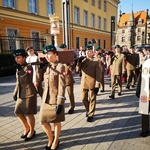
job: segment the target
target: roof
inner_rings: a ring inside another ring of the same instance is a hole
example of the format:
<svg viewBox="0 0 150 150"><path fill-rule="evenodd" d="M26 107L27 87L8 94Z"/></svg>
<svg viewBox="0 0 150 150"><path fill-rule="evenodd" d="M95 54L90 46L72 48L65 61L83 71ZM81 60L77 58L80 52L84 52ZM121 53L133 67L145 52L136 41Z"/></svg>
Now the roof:
<svg viewBox="0 0 150 150"><path fill-rule="evenodd" d="M139 20L143 21L142 22L142 25L145 25L146 24L147 16L147 12L145 11L141 11L134 13L134 15L135 25L137 25ZM128 26L128 22L132 21L131 20L131 17L132 13L128 14L122 14L119 21L118 26L119 27L121 27Z"/></svg>

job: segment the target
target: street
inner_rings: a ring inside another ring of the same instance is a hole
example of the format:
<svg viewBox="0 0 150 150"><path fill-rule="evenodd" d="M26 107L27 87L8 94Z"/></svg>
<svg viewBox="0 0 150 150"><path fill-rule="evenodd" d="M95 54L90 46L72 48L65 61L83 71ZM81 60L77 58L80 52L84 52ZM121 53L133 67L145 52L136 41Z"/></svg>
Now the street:
<svg viewBox="0 0 150 150"><path fill-rule="evenodd" d="M57 150L136 150L150 150L150 136L144 138L140 138L139 135L141 131L141 116L138 112L138 99L135 95L135 87L128 90L124 87L126 87L125 83L123 83L123 92L121 96L118 96L116 88L116 99L109 99L110 91L110 77L107 75L105 75L105 92L99 92L97 96L96 113L95 111L94 122L90 123L86 121L86 112L84 107L80 98L80 77L77 75L74 76L75 82L74 91L76 104L75 109L75 113L71 115L67 114L69 107L69 101L68 96L66 91L66 97L67 99L65 103L66 120L62 124L62 130L60 138L60 144ZM40 124L39 123L39 111L41 100L38 95L38 113L35 115L36 119L36 126L35 124L36 136L30 141L26 142L20 138L23 132L23 128L18 120L15 116L13 112L14 110L15 102L12 98L12 94L15 84L15 79L15 76L5 77L0 78L0 150L44 150L47 143L47 137Z"/></svg>

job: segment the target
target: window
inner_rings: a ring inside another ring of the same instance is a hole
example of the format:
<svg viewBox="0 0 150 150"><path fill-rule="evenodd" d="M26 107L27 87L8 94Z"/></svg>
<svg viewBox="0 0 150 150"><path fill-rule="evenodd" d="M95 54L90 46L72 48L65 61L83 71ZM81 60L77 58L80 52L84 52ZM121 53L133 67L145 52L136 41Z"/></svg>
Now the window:
<svg viewBox="0 0 150 150"><path fill-rule="evenodd" d="M139 25L143 24L142 23L142 19L139 19L138 22Z"/></svg>
<svg viewBox="0 0 150 150"><path fill-rule="evenodd" d="M74 19L74 23L79 24L79 8L77 7L75 7L74 11L75 11L74 15L75 13Z"/></svg>
<svg viewBox="0 0 150 150"><path fill-rule="evenodd" d="M129 36L128 39L128 41L131 41L131 36Z"/></svg>
<svg viewBox="0 0 150 150"><path fill-rule="evenodd" d="M141 36L137 36L137 41L141 41Z"/></svg>
<svg viewBox="0 0 150 150"><path fill-rule="evenodd" d="M54 35L52 35L51 40L52 45L55 45Z"/></svg>
<svg viewBox="0 0 150 150"><path fill-rule="evenodd" d="M54 0L47 0L47 11L48 17L49 15L54 13Z"/></svg>
<svg viewBox="0 0 150 150"><path fill-rule="evenodd" d="M91 0L91 4L94 5L95 5L95 0Z"/></svg>
<svg viewBox="0 0 150 150"><path fill-rule="evenodd" d="M125 37L122 37L122 42L125 42Z"/></svg>
<svg viewBox="0 0 150 150"><path fill-rule="evenodd" d="M11 8L15 8L15 0L4 0L4 6L10 7Z"/></svg>
<svg viewBox="0 0 150 150"><path fill-rule="evenodd" d="M102 17L98 16L98 29L101 29L101 18Z"/></svg>
<svg viewBox="0 0 150 150"><path fill-rule="evenodd" d="M95 28L95 14L92 14L91 17L91 27L94 28Z"/></svg>
<svg viewBox="0 0 150 150"><path fill-rule="evenodd" d="M125 33L125 30L122 30L122 33Z"/></svg>
<svg viewBox="0 0 150 150"><path fill-rule="evenodd" d="M104 10L106 13L107 8L107 4L106 0L104 2Z"/></svg>
<svg viewBox="0 0 150 150"><path fill-rule="evenodd" d="M33 43L32 44L35 50L39 50L40 48L39 36L39 32L35 31L33 31L31 32L31 36L33 39Z"/></svg>
<svg viewBox="0 0 150 150"><path fill-rule="evenodd" d="M106 24L106 19L104 17L104 27L103 28L106 32L106 30L107 26L106 28L107 22Z"/></svg>
<svg viewBox="0 0 150 150"><path fill-rule="evenodd" d="M138 28L138 32L141 32L141 28Z"/></svg>
<svg viewBox="0 0 150 150"><path fill-rule="evenodd" d="M15 36L16 38L18 34L18 30L16 29L9 28L7 29L8 43L8 47L6 47L10 50L16 50L16 45Z"/></svg>
<svg viewBox="0 0 150 150"><path fill-rule="evenodd" d="M32 13L37 14L37 1L35 0L29 0L29 12Z"/></svg>
<svg viewBox="0 0 150 150"><path fill-rule="evenodd" d="M101 44L100 39L98 39L98 46L102 45Z"/></svg>
<svg viewBox="0 0 150 150"><path fill-rule="evenodd" d="M101 9L101 0L98 0L98 8Z"/></svg>
<svg viewBox="0 0 150 150"><path fill-rule="evenodd" d="M104 50L106 47L106 40L104 40Z"/></svg>
<svg viewBox="0 0 150 150"><path fill-rule="evenodd" d="M80 45L79 41L79 37L76 37L76 49L79 49L79 45Z"/></svg>
<svg viewBox="0 0 150 150"><path fill-rule="evenodd" d="M84 15L83 13L84 19L83 25L86 26L87 26L88 13L88 12L84 10Z"/></svg>
<svg viewBox="0 0 150 150"><path fill-rule="evenodd" d="M86 47L88 42L88 39L86 38L84 38L84 47Z"/></svg>

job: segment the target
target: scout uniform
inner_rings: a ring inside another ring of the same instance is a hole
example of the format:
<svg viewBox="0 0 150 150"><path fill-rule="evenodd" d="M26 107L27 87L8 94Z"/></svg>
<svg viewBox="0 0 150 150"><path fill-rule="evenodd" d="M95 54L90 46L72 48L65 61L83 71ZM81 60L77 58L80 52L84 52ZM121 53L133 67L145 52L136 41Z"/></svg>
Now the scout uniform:
<svg viewBox="0 0 150 150"><path fill-rule="evenodd" d="M18 65L18 68L16 72L16 84L13 95L15 96L13 97L18 97L18 98L16 102L15 109L14 113L17 114L36 114L37 112L37 93L34 85L32 81L33 75L33 70L32 66L27 64L28 63L24 63L22 66ZM14 51L13 55L16 57L16 56L23 55L25 54L25 50L21 49L17 49L19 50Z"/></svg>
<svg viewBox="0 0 150 150"><path fill-rule="evenodd" d="M65 68L65 73L66 73L65 77L66 87L69 97L70 101L70 108L68 112L70 114L74 113L75 102L74 99L74 91L73 93L74 88L73 90L74 84L75 82L72 74L73 68L74 67L70 64L71 65L67 64L64 64Z"/></svg>
<svg viewBox="0 0 150 150"><path fill-rule="evenodd" d="M49 121L51 116L50 111L48 114L42 106L40 109L40 122L45 123L43 122L51 123L60 122L65 120L64 106L65 96L65 69L63 65L57 61L53 63L48 63L48 65L43 69L45 69L44 76L44 90L42 98L42 103L45 103L55 107L55 111L56 117L53 121ZM43 48L43 52L44 54L51 51L56 51L56 48L52 45L48 45ZM56 111L61 105L62 109L62 110L60 114L56 114ZM47 119L43 118L43 114L45 115Z"/></svg>
<svg viewBox="0 0 150 150"><path fill-rule="evenodd" d="M122 75L125 71L125 59L124 54L122 54L119 52L115 54L110 58L113 59L109 62L111 62L110 66L111 64L111 95L108 97L113 99L115 98L115 94L116 80L118 84L118 95L121 95L122 89ZM116 49L118 49L119 48L120 50L120 45L116 45L115 48Z"/></svg>
<svg viewBox="0 0 150 150"><path fill-rule="evenodd" d="M97 87L100 82L100 71L99 62L95 60L94 61L94 57L90 58L86 57L82 60L79 60L78 67L80 72L80 69L82 73L81 82L81 89L82 93L81 95L82 101L86 109L88 118L87 119L88 122L92 122L95 111L96 101L95 87ZM91 51L93 50L93 47L91 45L87 45L86 49ZM88 96L89 93L89 98Z"/></svg>

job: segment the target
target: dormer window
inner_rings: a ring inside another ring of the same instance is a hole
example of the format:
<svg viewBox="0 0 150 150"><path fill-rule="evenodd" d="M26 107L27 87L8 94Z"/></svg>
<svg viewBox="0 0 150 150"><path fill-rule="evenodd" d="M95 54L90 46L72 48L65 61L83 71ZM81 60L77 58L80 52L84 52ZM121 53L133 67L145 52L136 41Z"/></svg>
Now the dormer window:
<svg viewBox="0 0 150 150"><path fill-rule="evenodd" d="M138 28L137 31L140 32L141 32L141 28Z"/></svg>
<svg viewBox="0 0 150 150"><path fill-rule="evenodd" d="M139 25L143 24L142 23L142 19L139 19L138 22Z"/></svg>
<svg viewBox="0 0 150 150"><path fill-rule="evenodd" d="M124 21L122 25L125 26L125 22Z"/></svg>

